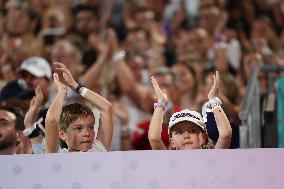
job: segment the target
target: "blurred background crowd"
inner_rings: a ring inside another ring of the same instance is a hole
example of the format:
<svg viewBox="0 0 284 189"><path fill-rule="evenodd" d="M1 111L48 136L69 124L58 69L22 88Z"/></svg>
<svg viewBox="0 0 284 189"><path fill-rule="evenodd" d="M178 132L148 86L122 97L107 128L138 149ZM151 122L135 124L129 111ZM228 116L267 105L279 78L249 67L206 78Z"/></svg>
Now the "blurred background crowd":
<svg viewBox="0 0 284 189"><path fill-rule="evenodd" d="M113 104L115 125L113 139L112 150L141 150L150 149L147 136L148 128L153 109L153 91L150 80L150 76L155 75L160 86L167 91L170 101L165 117L163 135L166 145L168 136L167 129L168 119L173 112L186 108L201 112L202 105L208 100L207 95L212 85L212 75L217 69L221 76L221 87L219 96L222 101L222 106L229 118L233 129L233 136L231 148L239 148L239 131L240 121L238 115L244 98L248 80L255 66L284 64L284 1L278 0L94 0L0 0L0 74L1 104L19 107L24 113L28 110L36 87L40 84L43 95L43 100L38 118L44 117L47 109L54 97L55 93L52 80L52 62L58 61L64 63L70 70L75 79L87 87L110 100ZM267 80L267 73L261 72L257 75L261 91L266 91L269 87ZM76 101L84 101L70 90L67 95L66 104ZM209 135L213 140L218 138L216 127L208 128ZM208 123L214 126L214 117L207 115ZM41 141L42 136L40 131L33 139ZM124 61L120 62L114 61L122 56ZM281 76L280 71L275 77Z"/></svg>

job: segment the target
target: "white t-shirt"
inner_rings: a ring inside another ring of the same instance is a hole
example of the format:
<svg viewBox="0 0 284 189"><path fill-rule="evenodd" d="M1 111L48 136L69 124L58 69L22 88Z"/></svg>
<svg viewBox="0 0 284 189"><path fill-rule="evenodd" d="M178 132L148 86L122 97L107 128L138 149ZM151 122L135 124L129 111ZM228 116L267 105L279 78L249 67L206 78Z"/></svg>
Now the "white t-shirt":
<svg viewBox="0 0 284 189"><path fill-rule="evenodd" d="M104 146L99 140L95 139L91 148L92 149L90 149L86 152L107 152L106 148ZM58 152L61 153L69 152L68 149L64 148L62 149L60 148Z"/></svg>

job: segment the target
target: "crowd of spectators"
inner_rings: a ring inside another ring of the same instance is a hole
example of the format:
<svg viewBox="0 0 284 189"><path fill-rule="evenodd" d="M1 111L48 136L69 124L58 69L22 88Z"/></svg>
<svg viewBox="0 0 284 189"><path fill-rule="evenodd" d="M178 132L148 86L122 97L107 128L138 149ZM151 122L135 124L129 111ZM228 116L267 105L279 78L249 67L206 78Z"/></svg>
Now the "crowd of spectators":
<svg viewBox="0 0 284 189"><path fill-rule="evenodd" d="M155 99L150 77L154 75L160 87L166 91L170 100L164 116L162 136L165 145L169 145L167 125L172 114L183 109L188 109L200 112L203 104L208 100L207 95L212 85L212 76L218 69L221 82L219 96L222 102L222 106L228 117L234 132L230 148L239 148L239 128L240 122L238 115L244 97L248 79L254 67L266 64L277 65L284 64L284 1L278 0L103 0L0 0L0 124L0 150L3 154L28 153L41 153L45 145L45 116L57 93L54 87L52 73L57 71L59 79L63 77L61 71L56 69L54 62L61 62L67 67L76 81L108 100L112 104L114 129L110 150L148 150L150 146L147 136ZM101 113L70 88L66 91L65 104L77 102L84 103L90 107L98 121ZM209 137L216 142L218 134L213 114L208 113L206 122L213 126L207 128ZM258 76L261 91L267 90L267 75L261 72ZM96 121L95 130L100 124ZM66 145L61 140L62 146Z"/></svg>

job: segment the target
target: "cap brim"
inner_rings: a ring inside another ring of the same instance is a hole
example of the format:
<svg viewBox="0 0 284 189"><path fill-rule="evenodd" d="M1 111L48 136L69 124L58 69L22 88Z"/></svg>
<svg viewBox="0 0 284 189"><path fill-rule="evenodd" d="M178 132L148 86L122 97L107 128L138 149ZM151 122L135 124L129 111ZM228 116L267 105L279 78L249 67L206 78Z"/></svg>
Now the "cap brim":
<svg viewBox="0 0 284 189"><path fill-rule="evenodd" d="M47 77L45 74L41 74L41 73L31 69L29 69L23 68L19 70L20 75L22 72L27 72L31 74L36 77L40 77L38 78L43 77Z"/></svg>
<svg viewBox="0 0 284 189"><path fill-rule="evenodd" d="M202 129L205 133L206 131L206 127L201 125L195 121L191 119L183 119L179 121L172 125L169 129L170 130L171 130L179 123L184 122L188 122L192 123L201 128L201 131Z"/></svg>

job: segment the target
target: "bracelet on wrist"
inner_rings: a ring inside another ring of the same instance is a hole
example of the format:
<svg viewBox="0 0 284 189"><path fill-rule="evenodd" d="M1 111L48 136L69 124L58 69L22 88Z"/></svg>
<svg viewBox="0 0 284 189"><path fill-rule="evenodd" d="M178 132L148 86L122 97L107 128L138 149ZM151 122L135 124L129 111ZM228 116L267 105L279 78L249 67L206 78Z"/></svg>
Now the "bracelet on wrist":
<svg viewBox="0 0 284 189"><path fill-rule="evenodd" d="M120 51L119 51L113 55L112 60L114 62L116 62L124 59L126 52L122 50Z"/></svg>
<svg viewBox="0 0 284 189"><path fill-rule="evenodd" d="M208 105L210 109L213 109L213 106L217 106L215 105L221 106L222 102L218 97L215 97L211 99L207 102L209 102Z"/></svg>
<svg viewBox="0 0 284 189"><path fill-rule="evenodd" d="M166 110L167 106L167 103L165 102L156 102L158 103L154 103L154 110L159 107L165 110Z"/></svg>
<svg viewBox="0 0 284 189"><path fill-rule="evenodd" d="M79 81L78 84L78 85L75 89L75 91L79 94L80 94L80 90L84 87Z"/></svg>
<svg viewBox="0 0 284 189"><path fill-rule="evenodd" d="M217 97L215 97L211 99L204 104L202 108L202 114L204 122L207 122L207 112L213 112L214 109L219 108L221 107L222 101Z"/></svg>
<svg viewBox="0 0 284 189"><path fill-rule="evenodd" d="M83 97L85 97L87 92L90 90L85 87L83 87L80 89L80 93L79 94Z"/></svg>
<svg viewBox="0 0 284 189"><path fill-rule="evenodd" d="M211 106L211 110L213 110L217 108L221 108L221 105L219 104L212 104Z"/></svg>

